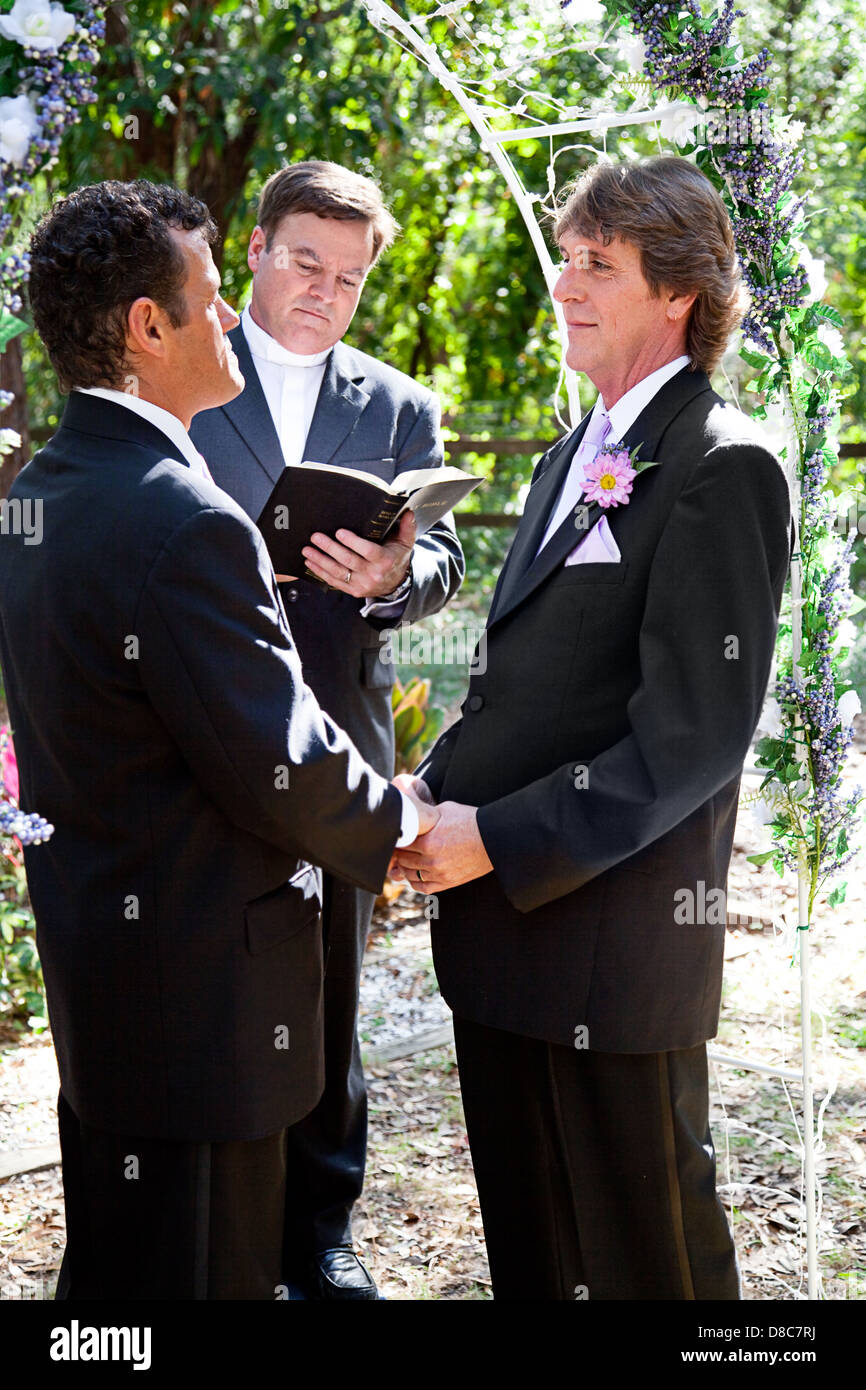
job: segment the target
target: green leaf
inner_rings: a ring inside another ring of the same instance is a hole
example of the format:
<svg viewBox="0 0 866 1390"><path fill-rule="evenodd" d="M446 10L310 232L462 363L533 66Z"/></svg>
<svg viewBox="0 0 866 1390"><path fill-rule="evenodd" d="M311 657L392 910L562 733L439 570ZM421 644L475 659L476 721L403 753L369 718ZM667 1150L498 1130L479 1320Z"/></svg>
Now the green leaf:
<svg viewBox="0 0 866 1390"><path fill-rule="evenodd" d="M757 755L765 765L775 765L776 761L783 752L785 747L784 740L770 736L765 736L760 739L755 746Z"/></svg>
<svg viewBox="0 0 866 1390"><path fill-rule="evenodd" d="M747 856L747 862L754 864L758 866L762 866L775 858L776 852L774 849L769 851L753 855Z"/></svg>
<svg viewBox="0 0 866 1390"><path fill-rule="evenodd" d="M845 901L847 887L847 883L842 883L834 888L828 899L828 906L832 908L836 907Z"/></svg>
<svg viewBox="0 0 866 1390"><path fill-rule="evenodd" d="M759 353L743 347L739 354L747 364L760 371L764 371L773 360L763 353Z"/></svg>
<svg viewBox="0 0 866 1390"><path fill-rule="evenodd" d="M28 327L27 323L19 319L5 310L0 310L0 352L3 352L11 341Z"/></svg>

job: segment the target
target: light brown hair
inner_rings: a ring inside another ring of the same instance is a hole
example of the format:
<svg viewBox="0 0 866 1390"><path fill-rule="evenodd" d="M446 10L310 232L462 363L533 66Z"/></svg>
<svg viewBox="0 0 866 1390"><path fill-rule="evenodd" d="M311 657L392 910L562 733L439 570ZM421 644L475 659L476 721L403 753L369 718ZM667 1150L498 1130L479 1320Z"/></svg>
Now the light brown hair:
<svg viewBox="0 0 866 1390"><path fill-rule="evenodd" d="M698 295L688 315L686 347L692 368L711 372L723 356L732 333L739 326L747 305L731 225L723 201L706 176L686 159L664 155L641 162L598 162L565 190L566 198L557 211L553 230L557 241L565 233L576 233L609 243L615 236L638 247L642 273L654 297L664 290Z"/></svg>
<svg viewBox="0 0 866 1390"><path fill-rule="evenodd" d="M373 265L382 252L392 244L399 230L399 226L385 205L380 189L374 181L335 163L323 161L304 161L285 167L270 176L263 187L258 207L258 223L266 235L266 250L270 251L273 236L282 219L289 214L312 213L324 218L348 221L362 221L371 224L373 236Z"/></svg>

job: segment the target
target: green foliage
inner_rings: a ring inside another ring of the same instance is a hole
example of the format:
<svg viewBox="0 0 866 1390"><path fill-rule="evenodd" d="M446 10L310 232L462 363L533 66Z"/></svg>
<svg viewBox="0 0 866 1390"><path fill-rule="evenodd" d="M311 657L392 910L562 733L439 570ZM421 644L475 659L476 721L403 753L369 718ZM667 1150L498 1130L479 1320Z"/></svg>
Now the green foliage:
<svg viewBox="0 0 866 1390"><path fill-rule="evenodd" d="M130 0L108 11L107 39L98 71L99 97L80 126L69 132L44 197L107 177L172 179L207 201L224 235L219 253L225 297L240 308L250 289L246 252L259 192L267 176L281 164L309 158L333 159L379 180L403 234L371 273L349 335L355 344L438 389L447 423L461 429L472 403L493 400L507 419L509 434L557 435L552 402L559 370L559 344L544 282L518 209L453 99L426 70L376 31L361 6L330 0L283 0L267 6L240 4L166 6L156 0ZM565 47L548 65L553 93L565 100L577 82L593 96L604 93L604 74L591 57ZM52 424L58 418L60 401L38 344L27 346L33 425ZM500 460L490 511L511 500L531 472L531 458ZM487 0L476 7L476 30L483 27L491 45L515 40L516 22ZM529 187L546 187L547 148L534 141L521 149L521 172ZM558 166L565 179L590 158L584 149ZM454 63L466 56L455 39Z"/></svg>
<svg viewBox="0 0 866 1390"><path fill-rule="evenodd" d="M430 680L413 677L404 685L396 679L392 695L392 707L395 735L395 774L413 771L421 761L424 752L437 738L442 725L443 711L435 707L429 708Z"/></svg>
<svg viewBox="0 0 866 1390"><path fill-rule="evenodd" d="M41 967L36 950L34 920L29 904L23 867L7 858L0 876L0 1018L21 1022L26 1021L31 1028L39 1032L47 1026Z"/></svg>

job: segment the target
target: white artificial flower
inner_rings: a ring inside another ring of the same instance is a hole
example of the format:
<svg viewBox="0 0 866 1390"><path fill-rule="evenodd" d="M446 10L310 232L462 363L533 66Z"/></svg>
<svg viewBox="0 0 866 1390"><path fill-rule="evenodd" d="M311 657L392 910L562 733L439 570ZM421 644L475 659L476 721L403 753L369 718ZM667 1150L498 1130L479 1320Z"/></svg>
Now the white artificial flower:
<svg viewBox="0 0 866 1390"><path fill-rule="evenodd" d="M34 106L26 94L15 97L0 97L0 161L19 166L23 163L32 142L41 129Z"/></svg>
<svg viewBox="0 0 866 1390"><path fill-rule="evenodd" d="M773 402L766 406L766 418L760 422L761 432L772 451L781 456L783 450L790 449L792 434L790 417L784 406L779 402Z"/></svg>
<svg viewBox="0 0 866 1390"><path fill-rule="evenodd" d="M847 727L851 725L856 715L861 714L862 706L856 690L847 690L839 699L837 708L839 719L842 725Z"/></svg>
<svg viewBox="0 0 866 1390"><path fill-rule="evenodd" d="M13 450L21 447L21 435L16 431L9 428L2 428L0 431L0 456L4 456Z"/></svg>
<svg viewBox="0 0 866 1390"><path fill-rule="evenodd" d="M60 4L44 0L17 0L10 12L0 18L0 32L5 37L30 48L46 52L54 52L70 37L76 26L75 17L67 12Z"/></svg>
<svg viewBox="0 0 866 1390"><path fill-rule="evenodd" d="M781 737L783 732L782 711L778 701L772 696L767 698L764 704L756 731L757 735L777 738Z"/></svg>
<svg viewBox="0 0 866 1390"><path fill-rule="evenodd" d="M684 145L690 142L693 138L695 126L701 121L701 113L693 104L681 102L673 105L666 115L662 116L659 121L659 134L662 139L680 145Z"/></svg>
<svg viewBox="0 0 866 1390"><path fill-rule="evenodd" d="M776 137L782 139L789 145L799 144L805 131L805 125L802 121L794 120L789 117L774 113L772 118Z"/></svg>
<svg viewBox="0 0 866 1390"><path fill-rule="evenodd" d="M768 828L777 814L777 808L770 802L759 796L753 799L750 797L742 809L747 813L747 824L758 847L765 846L769 848L773 841Z"/></svg>
<svg viewBox="0 0 866 1390"><path fill-rule="evenodd" d="M835 357L844 357L846 353L845 343L841 333L838 329L826 322L821 322L818 327L817 336L828 348Z"/></svg>
<svg viewBox="0 0 866 1390"><path fill-rule="evenodd" d="M824 260L814 258L808 248L801 244L799 251L800 264L805 271L809 282L809 292L806 302L818 302L822 300L827 288L827 283Z"/></svg>
<svg viewBox="0 0 866 1390"><path fill-rule="evenodd" d="M620 60L637 73L642 73L646 55L646 45L643 38L626 30L621 30L616 40L617 54Z"/></svg>
<svg viewBox="0 0 866 1390"><path fill-rule="evenodd" d="M591 25L600 24L606 17L606 10L599 0L569 0L562 10L562 17L571 25Z"/></svg>

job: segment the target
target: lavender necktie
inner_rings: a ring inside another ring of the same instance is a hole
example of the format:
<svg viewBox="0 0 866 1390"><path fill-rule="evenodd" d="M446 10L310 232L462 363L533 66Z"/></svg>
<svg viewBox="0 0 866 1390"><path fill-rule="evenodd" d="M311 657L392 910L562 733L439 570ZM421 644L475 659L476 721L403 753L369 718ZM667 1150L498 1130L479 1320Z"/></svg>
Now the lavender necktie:
<svg viewBox="0 0 866 1390"><path fill-rule="evenodd" d="M558 501L551 515L538 553L542 550L577 504L584 490L584 467L593 460L596 454L606 441L611 431L610 418L606 412L600 409L595 411L571 463L563 484Z"/></svg>

